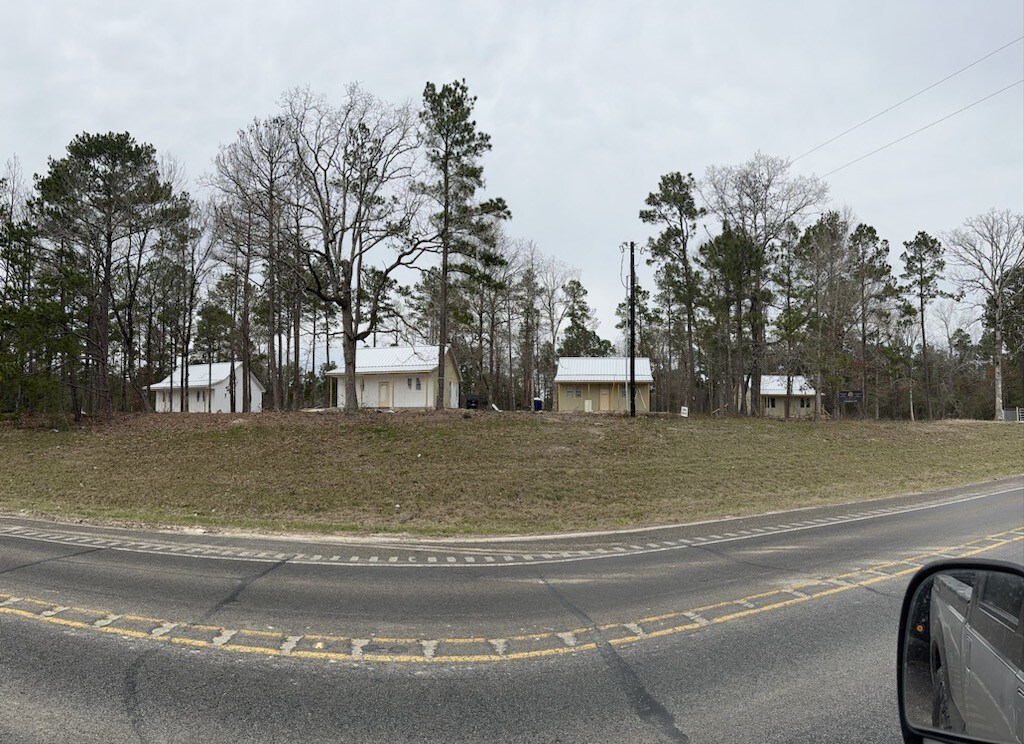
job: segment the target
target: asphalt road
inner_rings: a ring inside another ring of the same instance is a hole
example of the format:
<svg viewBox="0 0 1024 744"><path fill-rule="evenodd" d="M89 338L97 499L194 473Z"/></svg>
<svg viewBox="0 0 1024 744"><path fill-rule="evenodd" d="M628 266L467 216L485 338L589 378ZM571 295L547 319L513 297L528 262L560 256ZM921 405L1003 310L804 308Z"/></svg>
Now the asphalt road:
<svg viewBox="0 0 1024 744"><path fill-rule="evenodd" d="M671 742L891 742L900 741L895 692L896 627L903 590L917 565L944 555L976 555L1024 562L1024 480L1018 478L974 488L641 532L503 541L314 540L155 533L0 519L0 742L398 742L402 741Z"/></svg>

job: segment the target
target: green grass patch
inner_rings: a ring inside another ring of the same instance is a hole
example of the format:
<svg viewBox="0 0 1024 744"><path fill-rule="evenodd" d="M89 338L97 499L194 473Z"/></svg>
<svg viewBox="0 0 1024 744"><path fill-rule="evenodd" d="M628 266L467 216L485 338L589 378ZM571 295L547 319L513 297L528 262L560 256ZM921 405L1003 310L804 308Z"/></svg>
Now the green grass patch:
<svg viewBox="0 0 1024 744"><path fill-rule="evenodd" d="M653 525L884 496L970 483L1024 471L1024 427L986 422L782 422L773 420L648 418L511 414L361 414L357 416L302 414L239 415L157 415L130 417L88 430L25 429L0 424L0 511L136 523L318 532L521 533Z"/></svg>

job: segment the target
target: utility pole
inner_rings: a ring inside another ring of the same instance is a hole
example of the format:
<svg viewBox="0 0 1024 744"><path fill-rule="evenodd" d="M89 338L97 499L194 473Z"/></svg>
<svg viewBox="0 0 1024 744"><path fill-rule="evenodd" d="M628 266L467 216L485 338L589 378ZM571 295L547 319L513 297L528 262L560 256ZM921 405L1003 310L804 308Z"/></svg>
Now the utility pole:
<svg viewBox="0 0 1024 744"><path fill-rule="evenodd" d="M635 243L630 240L630 285L629 300L630 322L630 370L629 374L630 392L630 416L636 418L636 388L635 365L635 291L636 287L635 272Z"/></svg>

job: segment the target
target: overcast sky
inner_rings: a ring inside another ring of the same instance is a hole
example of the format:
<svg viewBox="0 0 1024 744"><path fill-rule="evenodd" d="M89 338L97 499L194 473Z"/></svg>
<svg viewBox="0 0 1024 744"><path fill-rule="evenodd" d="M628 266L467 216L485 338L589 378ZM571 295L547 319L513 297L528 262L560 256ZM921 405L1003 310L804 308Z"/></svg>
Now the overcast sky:
<svg viewBox="0 0 1024 744"><path fill-rule="evenodd" d="M181 160L194 181L208 170L217 148L255 117L272 113L285 89L307 85L340 103L346 84L356 80L377 96L395 102L420 99L425 83L465 78L477 100L477 124L492 135L493 149L484 163L489 195L503 195L514 214L508 232L579 268L605 337L615 338L613 309L622 296L619 244L629 239L644 242L650 233L636 214L662 174L677 170L702 176L707 166L743 163L757 151L793 158L1024 34L1024 4L1021 0L794 2L582 2L310 2L183 2L4 0L0 37L0 161L17 154L27 174L44 171L47 156L59 157L77 132L126 131ZM920 230L938 234L991 207L1024 210L1024 86L1018 86L829 177L834 208L846 205L898 248ZM1024 78L1024 43L1019 41L966 72L794 164L794 172L821 175Z"/></svg>

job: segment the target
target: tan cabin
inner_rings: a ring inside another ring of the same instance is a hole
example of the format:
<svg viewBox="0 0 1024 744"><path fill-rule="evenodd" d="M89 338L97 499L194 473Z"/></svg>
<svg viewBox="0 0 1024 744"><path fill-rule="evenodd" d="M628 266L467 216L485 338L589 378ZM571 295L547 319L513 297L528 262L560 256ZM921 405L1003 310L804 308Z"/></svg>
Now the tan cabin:
<svg viewBox="0 0 1024 744"><path fill-rule="evenodd" d="M392 347L358 349L356 353L356 392L359 408L402 409L431 409L435 408L438 380L438 348L434 346L396 346ZM452 350L448 348L445 355L445 379L444 408L458 408L460 400L461 375ZM343 408L345 404L345 370L341 368L327 372L331 407Z"/></svg>
<svg viewBox="0 0 1024 744"><path fill-rule="evenodd" d="M630 357L561 357L554 381L556 386L556 410L563 412L626 412L630 411L629 377ZM635 357L636 411L649 413L653 378L650 359L646 357Z"/></svg>
<svg viewBox="0 0 1024 744"><path fill-rule="evenodd" d="M789 399L789 414L791 418L813 418L815 392L805 377L797 375L791 376L791 385L787 386L787 375L762 375L760 395L762 415L772 418L785 418L787 394ZM746 390L746 395L749 406L751 390Z"/></svg>

